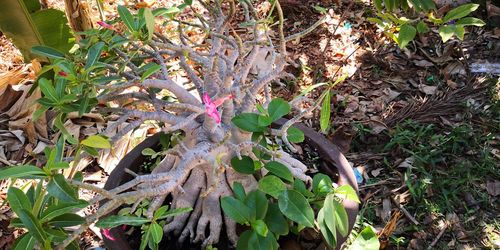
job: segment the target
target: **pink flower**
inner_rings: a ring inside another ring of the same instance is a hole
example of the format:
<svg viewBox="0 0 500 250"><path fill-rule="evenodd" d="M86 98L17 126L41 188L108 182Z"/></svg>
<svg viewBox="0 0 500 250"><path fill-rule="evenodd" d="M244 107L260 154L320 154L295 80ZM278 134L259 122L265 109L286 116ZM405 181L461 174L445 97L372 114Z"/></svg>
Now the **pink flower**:
<svg viewBox="0 0 500 250"><path fill-rule="evenodd" d="M233 99L233 95L229 95L222 98L220 98L214 101L213 102L208 94L209 93L204 93L202 97L203 102L205 106L206 114L210 117L216 121L216 123L220 123L221 121L221 117L219 111L218 113L217 107L218 107L223 104L226 100Z"/></svg>
<svg viewBox="0 0 500 250"><path fill-rule="evenodd" d="M102 232L103 236L104 236L109 239L109 240L114 241L117 239L113 237L110 232L110 228L106 228L108 229L102 229Z"/></svg>
<svg viewBox="0 0 500 250"><path fill-rule="evenodd" d="M115 28L111 25L103 21L98 21L97 24L104 28L109 29L113 30L111 29Z"/></svg>
<svg viewBox="0 0 500 250"><path fill-rule="evenodd" d="M59 71L58 74L59 75L65 77L69 76L68 75L67 73L63 71Z"/></svg>

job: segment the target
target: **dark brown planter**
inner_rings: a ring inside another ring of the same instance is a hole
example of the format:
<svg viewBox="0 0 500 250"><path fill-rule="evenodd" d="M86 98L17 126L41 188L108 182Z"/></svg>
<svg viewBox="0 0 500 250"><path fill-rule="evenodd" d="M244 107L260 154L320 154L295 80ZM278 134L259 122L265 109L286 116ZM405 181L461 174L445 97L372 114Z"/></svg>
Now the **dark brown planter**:
<svg viewBox="0 0 500 250"><path fill-rule="evenodd" d="M335 165L338 173L338 184L343 185L347 184L358 190L356 179L352 168L345 157L334 144L327 140L324 136L303 124L298 123L294 125L305 133L305 142L315 149L317 149L323 160L327 163L328 167L322 170L327 174L331 175L335 172L333 165ZM145 158L142 154L143 149L148 148L159 149L159 133L146 139L138 145L123 158L111 173L104 187L106 190L110 190L132 179L132 176L123 171L127 168L135 172L138 171ZM104 243L109 250L131 250L133 242L129 242L120 226L110 230L110 232L116 240L112 241L103 236ZM349 232L351 231L356 219L359 207L357 203L345 199L343 203L347 211L349 219ZM337 234L337 248L338 250L345 240L345 238ZM273 126L281 126L288 120L280 119L273 124Z"/></svg>

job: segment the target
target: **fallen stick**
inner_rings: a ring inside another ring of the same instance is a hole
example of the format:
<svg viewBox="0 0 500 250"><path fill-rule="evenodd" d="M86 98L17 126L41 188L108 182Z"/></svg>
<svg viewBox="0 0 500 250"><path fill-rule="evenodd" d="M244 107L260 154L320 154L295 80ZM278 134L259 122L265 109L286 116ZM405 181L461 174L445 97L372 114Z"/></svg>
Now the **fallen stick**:
<svg viewBox="0 0 500 250"><path fill-rule="evenodd" d="M391 199L394 204L403 212L408 219L412 221L415 225L419 225L419 222L404 208L400 203L395 200L393 196L391 196Z"/></svg>

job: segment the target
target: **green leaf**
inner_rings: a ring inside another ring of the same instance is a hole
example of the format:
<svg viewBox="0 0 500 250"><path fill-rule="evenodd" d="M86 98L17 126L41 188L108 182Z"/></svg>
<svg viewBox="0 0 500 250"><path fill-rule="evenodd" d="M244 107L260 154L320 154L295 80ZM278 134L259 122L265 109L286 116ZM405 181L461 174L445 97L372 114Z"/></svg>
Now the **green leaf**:
<svg viewBox="0 0 500 250"><path fill-rule="evenodd" d="M180 208L172 209L168 211L158 218L157 220L161 220L170 217L175 216L188 212L192 211L192 208L190 207L186 207L184 208Z"/></svg>
<svg viewBox="0 0 500 250"><path fill-rule="evenodd" d="M14 187L10 187L8 190L7 195L7 200L12 210L17 214L23 209L30 211L32 207L32 205L28 197L23 191L19 189Z"/></svg>
<svg viewBox="0 0 500 250"><path fill-rule="evenodd" d="M12 250L22 250L35 249L34 247L36 242L35 238L28 232L29 233L24 233L21 237L17 238L12 248Z"/></svg>
<svg viewBox="0 0 500 250"><path fill-rule="evenodd" d="M325 208L321 208L318 213L317 219L320 230L325 240L329 246L333 248L334 247L336 246L336 232L334 232L332 233L328 227L325 221L325 217L324 212L325 214ZM359 249L363 249L364 250L365 249L361 248Z"/></svg>
<svg viewBox="0 0 500 250"><path fill-rule="evenodd" d="M232 189L235 196L238 200L243 201L245 201L244 200L246 196L245 191L242 184L238 182L234 182L233 185L233 189Z"/></svg>
<svg viewBox="0 0 500 250"><path fill-rule="evenodd" d="M269 230L265 222L259 219L251 223L251 226L254 231L260 235L264 237L266 237L268 233Z"/></svg>
<svg viewBox="0 0 500 250"><path fill-rule="evenodd" d="M46 173L41 169L35 166L29 165L22 165L18 166L14 166L0 169L0 180L4 180L10 178L38 178L45 177Z"/></svg>
<svg viewBox="0 0 500 250"><path fill-rule="evenodd" d="M131 216L112 215L104 218L101 218L95 225L100 228L111 228L122 225L139 226L144 224L150 222L150 220L146 218L141 217Z"/></svg>
<svg viewBox="0 0 500 250"><path fill-rule="evenodd" d="M141 77L141 81L143 81L161 69L161 66L155 63L150 63L146 70L142 75Z"/></svg>
<svg viewBox="0 0 500 250"><path fill-rule="evenodd" d="M320 115L320 127L322 132L325 133L326 133L330 123L331 109L330 105L331 101L330 92L328 89L323 100Z"/></svg>
<svg viewBox="0 0 500 250"><path fill-rule="evenodd" d="M273 122L272 118L266 115L259 115L258 120L258 125L261 127L265 127L269 126Z"/></svg>
<svg viewBox="0 0 500 250"><path fill-rule="evenodd" d="M47 191L50 195L59 199L63 201L70 202L77 202L77 195L74 189L66 182L65 177L61 174L56 174L52 178L47 185Z"/></svg>
<svg viewBox="0 0 500 250"><path fill-rule="evenodd" d="M333 190L332 181L330 177L324 174L319 173L314 175L313 180L313 192L318 195L323 195L327 194Z"/></svg>
<svg viewBox="0 0 500 250"><path fill-rule="evenodd" d="M30 211L25 209L21 209L18 214L19 218L32 236L38 241L40 245L44 245L45 242L47 237L40 223Z"/></svg>
<svg viewBox="0 0 500 250"><path fill-rule="evenodd" d="M380 244L376 234L371 226L368 226L364 229L363 229L349 247L348 250L356 250L360 249L367 250L377 250L380 248Z"/></svg>
<svg viewBox="0 0 500 250"><path fill-rule="evenodd" d="M55 9L33 9L29 1L10 0L8 1L2 1L2 7L0 10L0 30L6 36L11 39L16 47L20 50L24 57L25 61L29 61L37 56L31 52L32 46L42 45L54 48L65 53L71 48L74 40L71 34L65 17L63 12ZM56 54L50 53L50 55L60 56L60 52Z"/></svg>
<svg viewBox="0 0 500 250"><path fill-rule="evenodd" d="M231 160L231 165L235 171L245 174L253 174L255 171L254 161L248 156L242 156L242 158L241 160L237 158L239 157L233 157Z"/></svg>
<svg viewBox="0 0 500 250"><path fill-rule="evenodd" d="M150 148L146 148L142 150L141 154L145 156L152 156L157 154L158 153L154 151L154 150Z"/></svg>
<svg viewBox="0 0 500 250"><path fill-rule="evenodd" d="M84 218L76 214L70 213L66 213L53 218L48 223L49 225L57 227L69 227L83 224L86 220Z"/></svg>
<svg viewBox="0 0 500 250"><path fill-rule="evenodd" d="M263 250L274 250L278 248L278 245L276 239L273 234L267 234L266 238L260 235L256 232L256 231L252 231L252 233L248 241L248 249Z"/></svg>
<svg viewBox="0 0 500 250"><path fill-rule="evenodd" d="M163 206L159 208L155 211L154 210L153 221L156 220L163 215L168 211L169 207L170 206L167 205Z"/></svg>
<svg viewBox="0 0 500 250"><path fill-rule="evenodd" d="M181 11L179 8L175 7L172 7L168 8L159 8L155 9L152 11L154 16L164 16L169 17L169 18L178 13Z"/></svg>
<svg viewBox="0 0 500 250"><path fill-rule="evenodd" d="M381 11L383 8L382 0L375 0L373 1L375 6L378 11Z"/></svg>
<svg viewBox="0 0 500 250"><path fill-rule="evenodd" d="M335 200L334 195L328 195L325 200L324 203L325 222L331 232L339 232L342 236L346 236L348 231L348 219L346 211L342 204Z"/></svg>
<svg viewBox="0 0 500 250"><path fill-rule="evenodd" d="M243 224L249 221L250 221L251 213L249 208L241 201L229 196L221 198L221 206L225 214L235 221L240 224Z"/></svg>
<svg viewBox="0 0 500 250"><path fill-rule="evenodd" d="M472 4L465 4L455 8L446 13L446 14L443 19L444 24L445 23L452 20L456 20L466 16L470 14L472 12L476 10L479 6L479 4L474 4L470 3Z"/></svg>
<svg viewBox="0 0 500 250"><path fill-rule="evenodd" d="M232 118L232 123L242 130L250 132L260 132L264 131L267 127L260 126L258 121L259 119L259 115L254 113L242 113Z"/></svg>
<svg viewBox="0 0 500 250"><path fill-rule="evenodd" d="M430 31L427 25L424 21L419 21L416 27L417 31L417 32L422 34L426 33Z"/></svg>
<svg viewBox="0 0 500 250"><path fill-rule="evenodd" d="M103 137L98 135L91 135L82 141L81 144L87 146L95 148L107 149L112 147L109 141Z"/></svg>
<svg viewBox="0 0 500 250"><path fill-rule="evenodd" d="M249 250L251 247L249 243L250 238L254 232L253 230L246 230L240 235L238 240L236 250Z"/></svg>
<svg viewBox="0 0 500 250"><path fill-rule="evenodd" d="M269 230L277 235L287 235L289 231L288 223L279 209L278 205L276 204L271 204L273 203L269 204L268 211L264 220Z"/></svg>
<svg viewBox="0 0 500 250"><path fill-rule="evenodd" d="M295 143L300 143L304 141L305 137L303 132L299 129L295 127L290 127L287 131L287 138L290 142Z"/></svg>
<svg viewBox="0 0 500 250"><path fill-rule="evenodd" d="M305 89L300 93L298 97L303 96L307 94L313 90L317 88L328 84L329 83L324 82L322 83L318 83L310 86Z"/></svg>
<svg viewBox="0 0 500 250"><path fill-rule="evenodd" d="M41 78L38 82L38 86L39 86L41 91L44 95L46 97L55 102L57 102L59 101L59 97L58 99L55 88L53 86L51 81L46 79L47 78Z"/></svg>
<svg viewBox="0 0 500 250"><path fill-rule="evenodd" d="M464 38L465 30L463 26L459 25L455 25L455 30L454 32L457 37L461 40L465 39Z"/></svg>
<svg viewBox="0 0 500 250"><path fill-rule="evenodd" d="M397 37L397 41L400 48L404 48L415 38L416 34L416 28L409 24L403 24L400 28L399 33Z"/></svg>
<svg viewBox="0 0 500 250"><path fill-rule="evenodd" d="M346 199L354 201L358 203L361 203L358 197L356 190L351 186L346 184L347 185L343 185L335 189L335 195L342 199Z"/></svg>
<svg viewBox="0 0 500 250"><path fill-rule="evenodd" d="M61 229L54 229L47 227L44 228L44 229L48 236L51 242L62 242L68 237L68 233L64 231ZM67 247L66 250L68 250Z"/></svg>
<svg viewBox="0 0 500 250"><path fill-rule="evenodd" d="M103 43L105 42L98 42L89 49L86 62L85 67L86 70L93 66L98 60L100 58L102 50L105 44Z"/></svg>
<svg viewBox="0 0 500 250"><path fill-rule="evenodd" d="M117 10L121 19L127 27L131 32L137 31L137 28L135 23L134 18L128 9L124 6L118 6Z"/></svg>
<svg viewBox="0 0 500 250"><path fill-rule="evenodd" d="M269 103L268 110L269 115L273 122L277 120L290 112L291 108L287 101L281 98L275 98Z"/></svg>
<svg viewBox="0 0 500 250"><path fill-rule="evenodd" d="M46 222L51 219L63 214L84 208L89 205L86 201L82 200L78 200L78 202L74 203L60 203L51 205L46 208L42 213L40 217L41 224L42 223Z"/></svg>
<svg viewBox="0 0 500 250"><path fill-rule="evenodd" d="M441 37L443 42L445 42L452 38L455 33L455 28L451 25L442 25L438 30L439 34Z"/></svg>
<svg viewBox="0 0 500 250"><path fill-rule="evenodd" d="M160 243L163 236L163 230L161 226L157 223L152 223L150 226L149 230L151 231L151 236L153 240L156 244Z"/></svg>
<svg viewBox="0 0 500 250"><path fill-rule="evenodd" d="M299 192L306 197L312 197L315 195L312 192L307 189L303 181L299 179L295 179L293 185L293 189Z"/></svg>
<svg viewBox="0 0 500 250"><path fill-rule="evenodd" d="M484 26L485 24L486 23L482 20L477 18L471 17L464 17L466 18L459 19L456 23L456 25L469 26Z"/></svg>
<svg viewBox="0 0 500 250"><path fill-rule="evenodd" d="M314 213L308 202L304 196L298 192L293 190L286 190L285 192L281 193L278 199L278 202L280 210L286 217L298 223L307 227L314 227Z"/></svg>
<svg viewBox="0 0 500 250"><path fill-rule="evenodd" d="M269 161L263 166L273 174L287 181L292 182L293 182L293 176L290 170L284 165L276 161Z"/></svg>
<svg viewBox="0 0 500 250"><path fill-rule="evenodd" d="M244 201L244 203L250 210L250 217L252 221L256 219L258 220L264 218L267 212L268 205L268 201L264 193L259 190L254 190L254 191L249 192Z"/></svg>
<svg viewBox="0 0 500 250"><path fill-rule="evenodd" d="M40 55L43 56L50 58L57 59L64 59L65 57L65 55L61 52L53 48L45 46L39 45L38 46L34 46L31 48L31 52L34 54Z"/></svg>
<svg viewBox="0 0 500 250"><path fill-rule="evenodd" d="M286 190L286 186L284 182L279 178L273 175L268 175L259 180L258 187L261 191L275 198L279 198L278 197L282 192Z"/></svg>
<svg viewBox="0 0 500 250"><path fill-rule="evenodd" d="M147 41L151 41L152 38L155 30L155 23L154 16L150 8L145 8L144 12L144 16L146 23L147 33L148 31L148 37Z"/></svg>

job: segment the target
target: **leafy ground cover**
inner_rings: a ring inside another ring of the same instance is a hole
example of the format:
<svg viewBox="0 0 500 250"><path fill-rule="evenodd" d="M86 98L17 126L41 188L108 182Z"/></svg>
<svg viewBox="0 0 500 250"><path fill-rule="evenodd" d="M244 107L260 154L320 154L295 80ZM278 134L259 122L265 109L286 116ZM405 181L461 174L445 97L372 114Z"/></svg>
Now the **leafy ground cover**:
<svg viewBox="0 0 500 250"><path fill-rule="evenodd" d="M402 51L367 19L373 16L373 9L368 2L294 1L283 1L286 17L287 31L291 34L325 18L325 22L309 35L289 44L289 53L302 66L287 69L299 78L295 82L284 82L273 89L276 95L290 99L311 85L322 82L333 82L345 73L350 76L332 91L331 120L327 136L344 150L348 158L359 173L361 196L363 204L354 235L364 228L363 224L371 224L377 229L383 249L424 249L430 247L436 249L494 249L500 247L499 201L500 183L498 139L499 131L499 87L498 76L470 72L471 64L498 60L500 51L499 32L494 22L493 3L483 2L476 15L487 22L487 26L469 28L463 42L455 39L443 44L436 30L418 37ZM37 69L36 62L30 68L20 64L20 57L10 43L1 37L2 71L17 72L16 77L3 75L0 81L0 97L10 101L1 103L0 134L0 166L26 161L39 162L39 148L51 143L54 136L42 121L42 125L30 123L25 104L30 100L27 94L29 87L5 88L6 84L29 83ZM136 143L135 139L154 132L154 128L146 128L130 135L117 145L120 149L116 155L105 155L98 158L98 163L86 168L84 181L104 184L113 164ZM109 125L110 117L89 116L82 118L74 118L66 125L75 133L89 135ZM19 233L6 228L13 213L5 205L0 210L0 248L7 247ZM81 245L89 247L101 244L96 230L89 230ZM304 123L319 129L319 112L308 116ZM0 187L0 198L4 199L9 183L3 182ZM109 5L109 14L112 15L113 5ZM165 4L159 0L151 5ZM319 97L322 89L318 88L316 92Z"/></svg>

